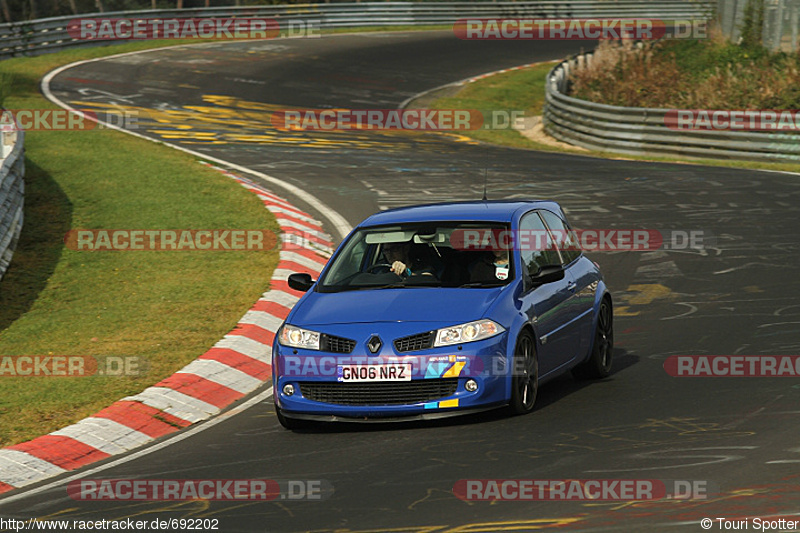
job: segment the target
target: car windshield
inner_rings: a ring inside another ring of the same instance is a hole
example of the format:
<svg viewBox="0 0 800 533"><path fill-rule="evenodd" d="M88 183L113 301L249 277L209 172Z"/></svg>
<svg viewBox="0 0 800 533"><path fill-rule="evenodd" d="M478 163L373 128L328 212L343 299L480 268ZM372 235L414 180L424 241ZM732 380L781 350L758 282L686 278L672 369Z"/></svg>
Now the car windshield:
<svg viewBox="0 0 800 533"><path fill-rule="evenodd" d="M318 290L325 292L403 288L448 287L485 288L502 286L514 279L512 251L502 247L503 235L509 232L508 224L493 222L446 222L442 223L420 223L364 228L353 233L334 257L330 266L317 285Z"/></svg>

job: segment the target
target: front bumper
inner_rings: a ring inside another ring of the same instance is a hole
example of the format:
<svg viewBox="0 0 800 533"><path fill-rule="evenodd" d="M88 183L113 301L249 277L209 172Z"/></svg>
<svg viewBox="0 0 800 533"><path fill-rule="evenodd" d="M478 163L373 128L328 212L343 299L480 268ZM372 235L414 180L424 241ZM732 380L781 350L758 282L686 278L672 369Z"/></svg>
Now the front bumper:
<svg viewBox="0 0 800 533"><path fill-rule="evenodd" d="M393 416L367 417L311 414L286 411L278 408L280 412L284 417L302 420L321 422L362 423L388 423L409 422L440 419L479 413L495 409L507 404L497 404L488 406L465 409L455 409L412 415Z"/></svg>
<svg viewBox="0 0 800 533"><path fill-rule="evenodd" d="M365 419L420 420L463 414L494 408L508 403L510 387L507 374L502 370L505 366L505 334L495 338L464 344L459 351L457 346L437 348L401 355L330 354L306 350L295 350L275 344L273 351L273 380L275 405L285 417L329 421L361 421ZM343 364L388 364L393 363L411 363L413 370L411 382L367 382L359 383L342 383L338 375L338 367ZM411 401L404 401L404 383L419 388L434 388L448 380L447 394L440 397L427 397ZM369 387L377 383L389 383L385 396L393 401L382 399L380 387ZM330 394L330 390L356 391L353 401L348 401L348 394ZM476 391L468 391L464 384L469 380L474 380L478 386ZM287 383L293 386L294 394L288 395L283 392ZM320 401L319 397L336 398L329 401ZM328 395L317 394L321 387Z"/></svg>

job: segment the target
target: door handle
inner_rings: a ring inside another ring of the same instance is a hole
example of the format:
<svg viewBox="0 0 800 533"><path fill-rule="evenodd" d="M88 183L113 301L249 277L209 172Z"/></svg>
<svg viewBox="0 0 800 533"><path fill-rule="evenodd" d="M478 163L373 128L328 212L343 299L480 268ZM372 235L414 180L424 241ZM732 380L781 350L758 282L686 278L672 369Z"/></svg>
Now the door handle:
<svg viewBox="0 0 800 533"><path fill-rule="evenodd" d="M572 282L568 284L567 288L570 292L574 292L577 286L578 285L574 282Z"/></svg>

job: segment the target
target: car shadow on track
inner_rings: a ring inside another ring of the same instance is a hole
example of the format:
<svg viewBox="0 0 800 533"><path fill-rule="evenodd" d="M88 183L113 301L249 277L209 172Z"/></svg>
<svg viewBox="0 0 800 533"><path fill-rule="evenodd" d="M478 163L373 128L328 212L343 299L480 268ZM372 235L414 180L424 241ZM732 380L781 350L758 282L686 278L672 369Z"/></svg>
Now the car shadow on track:
<svg viewBox="0 0 800 533"><path fill-rule="evenodd" d="M303 427L292 431L298 433L318 434L337 433L391 431L428 428L438 428L479 424L513 418L504 407L472 414L427 420L391 422L329 422L309 423ZM602 380L580 380L572 378L569 374L565 374L543 385L539 390L534 411L530 414L534 417L536 412L558 402L568 396L596 383L618 379L619 374L637 363L640 358L620 348L614 348L614 362L611 373L608 377Z"/></svg>

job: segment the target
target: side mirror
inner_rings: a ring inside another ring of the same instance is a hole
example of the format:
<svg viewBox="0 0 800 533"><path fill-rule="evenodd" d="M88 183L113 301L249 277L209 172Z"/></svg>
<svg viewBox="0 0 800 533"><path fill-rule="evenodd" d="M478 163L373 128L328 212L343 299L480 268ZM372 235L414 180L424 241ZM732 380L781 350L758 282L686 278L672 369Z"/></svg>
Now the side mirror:
<svg viewBox="0 0 800 533"><path fill-rule="evenodd" d="M550 283L561 280L565 277L565 271L561 265L550 265L541 268L537 273L531 276L531 282L536 286Z"/></svg>
<svg viewBox="0 0 800 533"><path fill-rule="evenodd" d="M289 287L295 290L303 292L307 291L313 286L314 282L310 274L304 273L293 273L288 276L288 283Z"/></svg>

